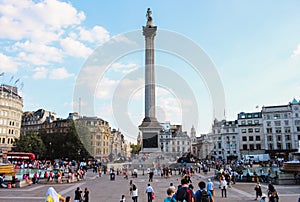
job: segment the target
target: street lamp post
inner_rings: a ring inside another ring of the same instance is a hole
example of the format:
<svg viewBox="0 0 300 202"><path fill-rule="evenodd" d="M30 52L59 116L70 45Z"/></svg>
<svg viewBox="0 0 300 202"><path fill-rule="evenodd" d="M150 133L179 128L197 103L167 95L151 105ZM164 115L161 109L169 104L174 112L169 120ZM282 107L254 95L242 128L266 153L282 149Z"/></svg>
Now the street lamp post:
<svg viewBox="0 0 300 202"><path fill-rule="evenodd" d="M50 160L52 160L52 142L49 142L50 150Z"/></svg>

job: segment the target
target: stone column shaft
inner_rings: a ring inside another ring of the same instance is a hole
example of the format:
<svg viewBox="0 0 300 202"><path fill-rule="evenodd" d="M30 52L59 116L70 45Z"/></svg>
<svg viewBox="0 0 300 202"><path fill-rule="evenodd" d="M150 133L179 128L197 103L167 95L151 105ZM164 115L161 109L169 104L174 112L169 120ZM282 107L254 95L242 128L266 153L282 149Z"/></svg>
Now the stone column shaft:
<svg viewBox="0 0 300 202"><path fill-rule="evenodd" d="M156 34L157 27L152 27L144 26L143 29L143 33L145 37L145 49L146 47L145 54L145 117L148 118L155 118L155 75L154 54L154 38Z"/></svg>

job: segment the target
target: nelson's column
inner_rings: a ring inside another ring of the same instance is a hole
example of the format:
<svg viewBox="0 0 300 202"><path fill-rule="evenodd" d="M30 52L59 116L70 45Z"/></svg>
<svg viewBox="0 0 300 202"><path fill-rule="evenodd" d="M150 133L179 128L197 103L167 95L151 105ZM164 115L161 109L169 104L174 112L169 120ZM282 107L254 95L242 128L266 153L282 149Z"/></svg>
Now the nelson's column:
<svg viewBox="0 0 300 202"><path fill-rule="evenodd" d="M157 120L155 114L155 76L154 53L154 39L157 30L157 26L153 26L153 20L151 16L151 11L148 7L147 14L147 22L146 26L143 26L143 34L145 37L145 117L142 123L139 128L142 133L142 152L145 153L159 152L161 151L160 147L159 134L162 127Z"/></svg>

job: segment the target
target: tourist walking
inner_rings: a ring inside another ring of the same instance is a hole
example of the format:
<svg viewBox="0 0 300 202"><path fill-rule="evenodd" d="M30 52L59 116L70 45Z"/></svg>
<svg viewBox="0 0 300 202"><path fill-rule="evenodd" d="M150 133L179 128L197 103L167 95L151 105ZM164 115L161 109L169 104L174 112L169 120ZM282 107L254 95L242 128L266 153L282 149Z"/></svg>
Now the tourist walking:
<svg viewBox="0 0 300 202"><path fill-rule="evenodd" d="M272 192L269 198L269 202L278 202L279 201L279 197L276 190Z"/></svg>
<svg viewBox="0 0 300 202"><path fill-rule="evenodd" d="M152 194L154 194L154 191L151 185L149 183L147 187L146 186L146 191L148 202L152 202Z"/></svg>
<svg viewBox="0 0 300 202"><path fill-rule="evenodd" d="M214 198L214 185L212 181L210 180L212 179L208 179L207 186L207 190L208 192L209 190Z"/></svg>
<svg viewBox="0 0 300 202"><path fill-rule="evenodd" d="M167 194L168 196L164 198L164 202L176 202L176 200L173 196L175 192L175 189L169 188L167 190Z"/></svg>
<svg viewBox="0 0 300 202"><path fill-rule="evenodd" d="M89 191L87 187L86 187L84 191L83 200L83 202L89 202Z"/></svg>
<svg viewBox="0 0 300 202"><path fill-rule="evenodd" d="M75 193L74 202L81 202L82 200L82 191L80 187L77 187L76 191L75 189Z"/></svg>
<svg viewBox="0 0 300 202"><path fill-rule="evenodd" d="M46 197L45 202L65 202L65 198L61 196L61 195L57 193L53 187L49 187L46 193Z"/></svg>
<svg viewBox="0 0 300 202"><path fill-rule="evenodd" d="M186 178L182 178L184 179L181 179L181 187L179 188L174 196L174 197L177 201L181 201L186 200L186 202L194 202L194 198L192 197L194 197L193 192L188 186L188 182Z"/></svg>
<svg viewBox="0 0 300 202"><path fill-rule="evenodd" d="M69 196L67 196L65 202L71 202L71 197Z"/></svg>
<svg viewBox="0 0 300 202"><path fill-rule="evenodd" d="M121 197L120 202L126 202L125 196L124 193Z"/></svg>
<svg viewBox="0 0 300 202"><path fill-rule="evenodd" d="M204 181L200 181L198 184L199 188L199 190L197 190L194 196L195 202L199 202L197 201L204 202L214 202L214 200L211 192L206 190L206 185Z"/></svg>
<svg viewBox="0 0 300 202"><path fill-rule="evenodd" d="M227 195L227 182L223 176L221 179L220 186L222 195L222 199L224 196L226 199Z"/></svg>
<svg viewBox="0 0 300 202"><path fill-rule="evenodd" d="M133 202L137 202L138 200L138 189L136 185L134 184L133 183L132 194L132 198Z"/></svg>
<svg viewBox="0 0 300 202"><path fill-rule="evenodd" d="M133 181L131 180L130 179L129 186L129 195L132 196L133 185Z"/></svg>
<svg viewBox="0 0 300 202"><path fill-rule="evenodd" d="M256 196L255 200L257 200L259 196L260 198L262 195L262 191L261 186L259 182L258 181L254 188L255 192L256 192Z"/></svg>
<svg viewBox="0 0 300 202"><path fill-rule="evenodd" d="M271 196L272 192L276 191L274 185L273 185L271 180L270 179L268 186L268 191L267 189L268 192L267 193L269 198Z"/></svg>
<svg viewBox="0 0 300 202"><path fill-rule="evenodd" d="M149 182L153 182L153 179L154 173L151 169L148 175L150 176L148 176L149 178Z"/></svg>

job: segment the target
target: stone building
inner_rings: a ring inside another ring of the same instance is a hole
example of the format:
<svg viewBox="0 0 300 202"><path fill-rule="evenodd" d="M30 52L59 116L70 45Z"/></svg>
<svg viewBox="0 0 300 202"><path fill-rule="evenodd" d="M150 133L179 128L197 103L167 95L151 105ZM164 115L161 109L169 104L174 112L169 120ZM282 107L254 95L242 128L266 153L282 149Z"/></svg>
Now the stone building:
<svg viewBox="0 0 300 202"><path fill-rule="evenodd" d="M88 145L91 151L90 151L92 156L96 159L104 161L107 161L111 152L110 150L111 142L111 129L108 122L100 118L94 117L88 117L84 116L79 118L75 121L80 122L84 123L82 124L88 127L90 134L90 145Z"/></svg>
<svg viewBox="0 0 300 202"><path fill-rule="evenodd" d="M14 141L19 138L20 134L21 124L22 117L23 101L22 97L18 94L18 88L13 86L2 84L0 87L0 107L1 105L0 112L0 150L3 152L10 151L13 146Z"/></svg>
<svg viewBox="0 0 300 202"><path fill-rule="evenodd" d="M163 129L161 130L160 135L161 151L171 156L176 157L181 156L186 153L191 152L192 146L191 142L192 142L190 137L185 130L185 132L182 131L182 126L180 125L171 125L170 122L166 122L161 124Z"/></svg>
<svg viewBox="0 0 300 202"><path fill-rule="evenodd" d="M50 128L44 123L51 123L56 120L56 113L44 110L45 109L40 109L36 111L28 111L24 112L22 116L22 120L21 135L25 135L30 133L31 132L38 134L39 132L42 128L45 129ZM45 124L44 126L42 125Z"/></svg>
<svg viewBox="0 0 300 202"><path fill-rule="evenodd" d="M239 135L240 147L241 159L246 159L244 155L263 154L265 153L265 139L263 133L263 127L262 114L261 112L257 112L247 113L242 112L238 114L238 131Z"/></svg>
<svg viewBox="0 0 300 202"><path fill-rule="evenodd" d="M124 136L119 130L113 129L111 130L110 141L110 150L111 160L114 160L122 157L122 149L124 145Z"/></svg>
<svg viewBox="0 0 300 202"><path fill-rule="evenodd" d="M267 106L262 107L263 132L264 146L265 151L270 154L270 157L274 159L279 158L283 158L288 159L289 153L297 151L299 147L300 133L300 103L295 99L287 105Z"/></svg>
<svg viewBox="0 0 300 202"><path fill-rule="evenodd" d="M215 119L212 128L212 132L211 137L214 144L212 152L212 159L217 160L226 160L224 161L235 159L239 159L240 155L239 144L239 137L237 121L227 121L225 120L219 121Z"/></svg>

